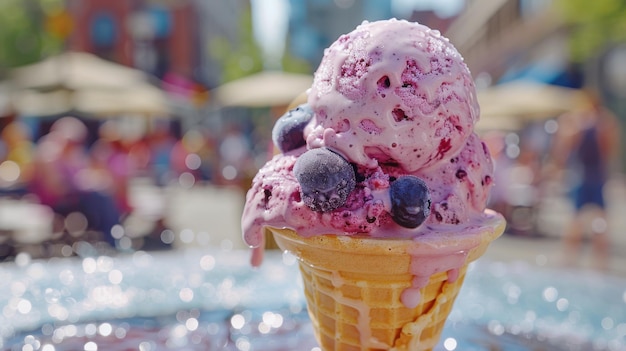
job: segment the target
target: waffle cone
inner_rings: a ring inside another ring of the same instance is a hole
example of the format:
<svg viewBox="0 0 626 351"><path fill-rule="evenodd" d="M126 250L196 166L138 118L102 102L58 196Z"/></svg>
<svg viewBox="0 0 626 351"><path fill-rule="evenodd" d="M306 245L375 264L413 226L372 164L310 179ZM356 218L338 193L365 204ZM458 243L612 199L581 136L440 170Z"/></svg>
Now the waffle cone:
<svg viewBox="0 0 626 351"><path fill-rule="evenodd" d="M412 240L396 240L326 235L304 238L289 229L268 228L281 249L289 251L298 257L303 280L308 310L319 343L323 350L409 350L414 351L431 350L437 343L446 320L463 282L468 264L482 255L491 241L498 237L504 230L504 220L498 215L497 221L468 237L472 242L467 251L454 251L459 248L467 248L468 242L464 239L454 241L442 248ZM428 277L428 283L421 288L419 304L412 308L406 307L400 299L406 289L411 288L414 277L410 270L420 252L428 259L462 254L461 268L436 272Z"/></svg>

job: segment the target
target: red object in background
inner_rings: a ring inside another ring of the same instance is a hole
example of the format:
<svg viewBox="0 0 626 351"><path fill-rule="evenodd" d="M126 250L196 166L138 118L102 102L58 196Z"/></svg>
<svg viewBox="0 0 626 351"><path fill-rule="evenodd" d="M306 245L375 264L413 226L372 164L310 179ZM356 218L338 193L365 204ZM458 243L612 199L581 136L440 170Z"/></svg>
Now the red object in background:
<svg viewBox="0 0 626 351"><path fill-rule="evenodd" d="M193 81L182 75L172 72L167 72L162 79L162 86L163 90L174 96L178 96L193 102L198 105L204 103L208 98L208 90L202 85Z"/></svg>
<svg viewBox="0 0 626 351"><path fill-rule="evenodd" d="M135 67L135 55L138 42L133 36L131 23L134 16L145 12L150 14L150 7L140 0L117 1L103 0L82 0L80 1L68 1L67 12L73 30L67 37L67 49L73 51L89 52L127 66ZM159 67L160 72L177 72L184 76L191 77L194 69L197 65L195 61L198 56L196 41L197 23L193 3L189 1L177 1L175 5L163 7L163 11L167 12L171 21L168 26L165 37L157 37L147 41L157 49L157 54L163 56L159 59L166 67ZM98 46L94 39L94 22L103 16L112 20L107 22L114 37L103 46ZM67 31L61 27L61 32ZM146 45L145 39L141 44Z"/></svg>

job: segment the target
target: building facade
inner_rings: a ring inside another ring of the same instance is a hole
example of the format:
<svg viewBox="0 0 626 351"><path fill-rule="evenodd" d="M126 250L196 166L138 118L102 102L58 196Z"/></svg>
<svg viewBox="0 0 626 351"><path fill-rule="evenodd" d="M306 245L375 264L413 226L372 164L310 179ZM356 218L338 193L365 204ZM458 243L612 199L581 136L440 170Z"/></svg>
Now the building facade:
<svg viewBox="0 0 626 351"><path fill-rule="evenodd" d="M74 29L67 39L67 49L76 51L89 52L109 60L140 69L164 80L168 75L176 75L179 82L183 79L198 83L208 88L215 86L221 81L219 65L209 53L211 40L221 36L235 42L239 19L244 9L250 7L249 0L224 1L212 0L131 0L120 1L100 0L67 0L67 10L72 20Z"/></svg>
<svg viewBox="0 0 626 351"><path fill-rule="evenodd" d="M465 11L459 16L444 34L452 41L463 56L474 76L482 75L490 78L492 83L504 80L510 80L519 75L534 75L534 79L552 82L568 69L567 34L564 21L554 10L550 1L522 0L467 0Z"/></svg>
<svg viewBox="0 0 626 351"><path fill-rule="evenodd" d="M342 0L312 0L308 1L290 0L290 13L288 27L288 47L292 54L305 60L313 67L317 67L322 57L324 49L337 39L340 35L351 31L364 20L373 21L392 17L391 1L365 0L358 1Z"/></svg>

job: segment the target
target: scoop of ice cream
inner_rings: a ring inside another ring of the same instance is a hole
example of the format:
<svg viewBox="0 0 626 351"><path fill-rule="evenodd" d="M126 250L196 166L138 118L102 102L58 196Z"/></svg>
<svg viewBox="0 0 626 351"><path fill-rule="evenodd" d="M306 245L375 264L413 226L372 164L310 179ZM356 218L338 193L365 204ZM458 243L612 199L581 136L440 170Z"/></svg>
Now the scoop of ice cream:
<svg viewBox="0 0 626 351"><path fill-rule="evenodd" d="M245 242L255 249L252 262L259 265L263 244L263 227L290 228L303 237L326 234L380 238L428 240L444 233L460 233L482 221L492 181L493 165L490 154L473 129L479 113L474 85L469 70L454 47L437 32L419 24L394 19L370 23L365 22L352 32L341 37L327 49L308 95L308 103L284 115L274 129L274 141L281 153L275 156L258 172L247 195L242 224Z"/></svg>
<svg viewBox="0 0 626 351"><path fill-rule="evenodd" d="M365 22L349 33L342 36L327 49L315 76L308 100L315 114L307 142L310 148L326 146L339 152L354 162L373 168L380 163L397 164L407 172L413 172L432 165L438 161L449 158L460 150L471 133L479 115L479 111L472 77L460 54L439 32L417 23L394 19L386 21Z"/></svg>

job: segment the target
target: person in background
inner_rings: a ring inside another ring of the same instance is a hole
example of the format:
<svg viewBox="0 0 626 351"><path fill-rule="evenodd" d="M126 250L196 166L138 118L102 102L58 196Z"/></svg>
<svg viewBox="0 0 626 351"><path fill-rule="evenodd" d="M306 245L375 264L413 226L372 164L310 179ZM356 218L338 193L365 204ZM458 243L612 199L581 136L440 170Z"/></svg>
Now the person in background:
<svg viewBox="0 0 626 351"><path fill-rule="evenodd" d="M0 142L3 146L0 151L0 186L10 188L13 192L23 195L29 182L33 175L33 159L34 144L32 141L31 134L27 126L17 121L7 124L0 134Z"/></svg>
<svg viewBox="0 0 626 351"><path fill-rule="evenodd" d="M55 122L52 126L49 133L42 137L37 144L34 160L34 174L29 187L31 191L38 199L41 204L49 206L56 214L65 218L73 212L81 213L87 221L87 227L101 234L104 241L115 248L115 240L112 236L111 230L116 225L120 224L120 211L111 195L106 190L111 188L112 180L110 174L94 167L87 152L85 142L88 132L86 127L79 119L72 117L63 117Z"/></svg>
<svg viewBox="0 0 626 351"><path fill-rule="evenodd" d="M221 173L227 184L234 184L243 188L248 187L252 179L250 174L253 164L251 154L251 147L250 142L244 133L241 127L235 124L228 125L228 127L219 145L218 149L221 162Z"/></svg>
<svg viewBox="0 0 626 351"><path fill-rule="evenodd" d="M90 148L90 153L93 165L96 170L106 173L111 177L110 189L107 190L115 200L118 207L123 217L131 213L132 209L129 200L129 185L130 179L135 172L135 163L132 159L127 145L123 139L120 127L115 121L107 121L102 124L98 130L99 138Z"/></svg>
<svg viewBox="0 0 626 351"><path fill-rule="evenodd" d="M158 123L147 137L147 144L150 151L150 167L155 183L161 187L167 186L174 178L172 170L172 165L171 154L175 144L176 144L176 140L171 134L168 126L163 123Z"/></svg>
<svg viewBox="0 0 626 351"><path fill-rule="evenodd" d="M589 107L582 111L566 114L560 117L559 128L555 136L551 158L558 168L568 170L567 176L572 179L571 192L573 203L576 211L572 220L566 227L562 238L563 246L564 264L573 265L577 263L585 234L591 235L592 249L595 268L604 270L608 268L610 240L604 193L604 188L610 176L611 170L619 156L620 127L614 115L602 105L600 97L594 91L586 90L589 103Z"/></svg>

